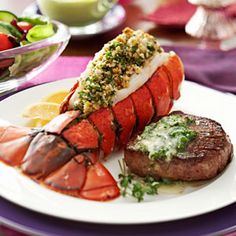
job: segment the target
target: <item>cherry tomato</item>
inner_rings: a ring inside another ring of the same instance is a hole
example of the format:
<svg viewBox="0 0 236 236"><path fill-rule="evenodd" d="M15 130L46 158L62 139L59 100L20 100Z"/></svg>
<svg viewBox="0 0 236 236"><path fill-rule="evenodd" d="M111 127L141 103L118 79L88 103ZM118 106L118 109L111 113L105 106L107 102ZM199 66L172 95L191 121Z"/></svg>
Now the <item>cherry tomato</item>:
<svg viewBox="0 0 236 236"><path fill-rule="evenodd" d="M7 59L1 59L0 62L0 69L9 67L10 66L15 62L15 59L13 58L9 58Z"/></svg>
<svg viewBox="0 0 236 236"><path fill-rule="evenodd" d="M1 33L0 34L0 51L1 51L13 48L13 43L9 40L9 36L5 34Z"/></svg>
<svg viewBox="0 0 236 236"><path fill-rule="evenodd" d="M28 32L33 26L31 23L22 21L23 22L17 22L17 26L24 32Z"/></svg>

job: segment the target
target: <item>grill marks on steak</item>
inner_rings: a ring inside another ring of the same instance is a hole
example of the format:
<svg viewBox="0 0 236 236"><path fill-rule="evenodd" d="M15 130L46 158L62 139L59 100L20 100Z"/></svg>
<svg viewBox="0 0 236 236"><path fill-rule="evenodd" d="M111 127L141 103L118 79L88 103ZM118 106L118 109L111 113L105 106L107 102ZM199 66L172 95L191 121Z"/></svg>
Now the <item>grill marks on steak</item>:
<svg viewBox="0 0 236 236"><path fill-rule="evenodd" d="M179 154L175 156L168 162L162 159L153 161L148 158L148 155L139 151L135 151L129 148L135 140L131 140L128 144L125 150L125 161L131 172L132 172L140 176L144 176L151 175L157 179L162 178L168 178L174 180L192 181L199 180L206 180L214 177L224 170L224 169L231 160L233 153L233 147L229 138L219 123L210 119L186 114L178 113L183 116L186 116L196 121L194 125L189 126L198 133L197 138L190 142L186 149L186 153L183 155Z"/></svg>

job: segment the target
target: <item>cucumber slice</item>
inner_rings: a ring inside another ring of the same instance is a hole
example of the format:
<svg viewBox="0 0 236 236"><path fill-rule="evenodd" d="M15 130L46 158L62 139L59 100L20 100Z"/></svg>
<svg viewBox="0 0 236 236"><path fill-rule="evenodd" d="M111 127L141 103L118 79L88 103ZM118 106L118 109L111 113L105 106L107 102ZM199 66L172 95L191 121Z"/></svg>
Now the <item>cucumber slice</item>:
<svg viewBox="0 0 236 236"><path fill-rule="evenodd" d="M30 29L27 34L26 37L26 39L30 42L34 42L51 37L54 33L53 24L51 23L44 25L37 25Z"/></svg>
<svg viewBox="0 0 236 236"><path fill-rule="evenodd" d="M12 13L8 11L5 11L1 10L0 13L0 21L9 22L9 23L13 20L17 20L17 16Z"/></svg>
<svg viewBox="0 0 236 236"><path fill-rule="evenodd" d="M0 33L6 34L9 35L11 34L9 30L5 27L3 27L0 23Z"/></svg>
<svg viewBox="0 0 236 236"><path fill-rule="evenodd" d="M22 33L15 28L14 26L7 22L1 22L0 20L0 32L4 33L5 34L9 34L15 37L20 39L22 37Z"/></svg>
<svg viewBox="0 0 236 236"><path fill-rule="evenodd" d="M18 17L18 21L20 22L22 21L30 23L34 26L37 25L43 25L48 24L48 22L47 18L43 17L38 17L39 16L35 17Z"/></svg>

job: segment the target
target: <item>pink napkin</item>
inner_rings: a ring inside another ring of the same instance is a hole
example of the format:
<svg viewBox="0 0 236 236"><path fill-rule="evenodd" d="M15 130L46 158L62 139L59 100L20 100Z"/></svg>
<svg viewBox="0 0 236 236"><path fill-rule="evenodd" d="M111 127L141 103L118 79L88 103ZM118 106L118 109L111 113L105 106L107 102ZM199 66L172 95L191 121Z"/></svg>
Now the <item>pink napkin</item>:
<svg viewBox="0 0 236 236"><path fill-rule="evenodd" d="M8 228L2 225L0 225L0 231L0 235L4 236L26 236L28 235L18 232L17 232L14 230ZM3 235L1 233L5 233Z"/></svg>
<svg viewBox="0 0 236 236"><path fill-rule="evenodd" d="M123 5L128 4L132 2L132 0L119 0L118 2Z"/></svg>
<svg viewBox="0 0 236 236"><path fill-rule="evenodd" d="M61 56L54 62L44 71L39 75L33 79L25 83L21 86L18 89L18 91L29 87L48 82L59 80L66 78L73 77L77 77L83 72L91 57L65 57Z"/></svg>
<svg viewBox="0 0 236 236"><path fill-rule="evenodd" d="M194 13L196 11L196 7L188 2L187 0L179 0L176 2L171 4L167 4L163 6L160 7L152 13L148 15L142 17L143 20L145 20L153 22L161 26L169 27L174 28L183 28L186 26L185 25ZM229 6L226 10L226 14L227 14L232 17L236 17L236 4Z"/></svg>

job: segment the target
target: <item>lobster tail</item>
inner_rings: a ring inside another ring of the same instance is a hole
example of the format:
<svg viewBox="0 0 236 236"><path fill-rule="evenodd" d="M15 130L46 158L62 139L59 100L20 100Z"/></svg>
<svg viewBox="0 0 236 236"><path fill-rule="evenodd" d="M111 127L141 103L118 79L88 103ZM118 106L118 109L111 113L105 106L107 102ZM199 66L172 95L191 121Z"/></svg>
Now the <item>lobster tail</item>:
<svg viewBox="0 0 236 236"><path fill-rule="evenodd" d="M90 200L94 200L101 201L115 198L115 197L119 196L119 189L117 186L116 182L112 176L104 166L100 162L92 163L88 160L86 155L80 154L73 158L62 167L48 176L43 182L46 186L52 189L62 193L76 197L84 198Z"/></svg>
<svg viewBox="0 0 236 236"><path fill-rule="evenodd" d="M58 192L77 197L100 201L116 198L119 194L119 189L113 177L103 165L99 161L98 143L99 141L98 134L96 133L96 139L91 138L91 128L93 133L97 132L88 120L82 120L76 123L75 116L71 111L58 116L42 129L37 130L14 126L8 124L0 126L0 160L11 166L18 166L25 175L29 176L38 182ZM55 125L55 121L62 120L61 126ZM77 132L86 135L80 137ZM49 133L50 129L54 133ZM93 153L91 149L96 149ZM86 152L87 148L91 151ZM64 126L69 123L68 127Z"/></svg>
<svg viewBox="0 0 236 236"><path fill-rule="evenodd" d="M143 43L143 37L149 40L150 45L145 44L148 63L144 63L133 50L136 46L132 46L130 52L132 56L128 62L120 61L117 67L108 68L105 72L110 73L114 76L118 73L118 77L105 76L100 84L96 83L97 75L104 73L99 69L95 77L88 76L90 72L97 70L97 68L90 69L102 55L95 56L95 62L89 64L88 69L83 75L88 78L76 83L70 91L60 108L61 114L48 123L45 127L38 129L23 128L0 122L0 160L10 165L19 167L24 174L51 189L69 195L91 200L103 201L115 198L120 194L116 181L100 161L101 158L108 157L114 149L121 148L126 145L130 138L143 130L146 125L162 116L167 115L173 105L173 101L180 97L180 85L184 77L182 62L176 54L163 52L156 43L154 38L138 31L135 37ZM122 70L134 69L129 82L126 75L120 80L123 75ZM122 39L132 38L133 31L127 28L124 32L126 36ZM109 50L122 46L119 40L118 44L108 44ZM110 51L105 51L104 60L110 60ZM93 94L88 93L86 89L81 91L81 83L88 89L92 90ZM73 102L76 98L85 99L83 104ZM108 94L116 94L112 101ZM113 86L116 81L117 90L113 90ZM102 66L107 68L106 64ZM134 64L126 64L131 62Z"/></svg>

